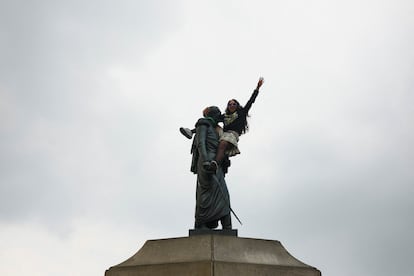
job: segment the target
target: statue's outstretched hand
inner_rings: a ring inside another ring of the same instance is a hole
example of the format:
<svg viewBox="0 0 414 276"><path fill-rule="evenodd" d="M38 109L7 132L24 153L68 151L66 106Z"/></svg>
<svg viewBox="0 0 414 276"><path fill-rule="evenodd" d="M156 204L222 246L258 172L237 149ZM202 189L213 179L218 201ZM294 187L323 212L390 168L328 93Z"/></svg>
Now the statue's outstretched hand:
<svg viewBox="0 0 414 276"><path fill-rule="evenodd" d="M264 78L262 77L260 77L258 83L257 84L257 88L256 88L258 91L264 82Z"/></svg>

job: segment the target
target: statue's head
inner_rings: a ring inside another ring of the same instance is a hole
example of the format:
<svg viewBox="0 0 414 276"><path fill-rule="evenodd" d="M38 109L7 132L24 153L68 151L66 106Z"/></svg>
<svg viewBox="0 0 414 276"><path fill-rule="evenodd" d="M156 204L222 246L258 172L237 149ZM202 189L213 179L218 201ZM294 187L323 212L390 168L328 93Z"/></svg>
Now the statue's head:
<svg viewBox="0 0 414 276"><path fill-rule="evenodd" d="M216 123L219 121L221 114L221 113L220 109L216 106L211 106L204 109L203 113L204 117L209 117L213 119Z"/></svg>

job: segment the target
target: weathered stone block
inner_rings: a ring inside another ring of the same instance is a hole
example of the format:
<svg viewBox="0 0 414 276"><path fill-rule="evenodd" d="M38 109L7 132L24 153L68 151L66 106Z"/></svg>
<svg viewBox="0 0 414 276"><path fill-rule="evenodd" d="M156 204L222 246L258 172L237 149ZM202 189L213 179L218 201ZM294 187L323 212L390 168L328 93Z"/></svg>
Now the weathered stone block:
<svg viewBox="0 0 414 276"><path fill-rule="evenodd" d="M154 240L148 240L137 253L127 260L118 265L111 267L105 272L105 276L139 276L143 275L150 276L171 275L188 276L225 276L266 275L295 276L321 276L320 271L298 260L288 253L279 241L245 238L240 238L229 232L223 235L215 232L205 234L195 233L189 237Z"/></svg>

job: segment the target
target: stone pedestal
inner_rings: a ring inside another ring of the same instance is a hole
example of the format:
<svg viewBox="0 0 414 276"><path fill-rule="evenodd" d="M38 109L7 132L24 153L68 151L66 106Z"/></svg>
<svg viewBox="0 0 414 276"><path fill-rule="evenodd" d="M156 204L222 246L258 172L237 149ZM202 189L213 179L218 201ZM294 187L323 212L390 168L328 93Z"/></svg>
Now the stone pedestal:
<svg viewBox="0 0 414 276"><path fill-rule="evenodd" d="M190 229L190 236L188 237L154 240L148 240L137 253L127 260L118 265L111 267L105 272L105 276L157 276L161 275L198 276L225 276L266 275L295 276L322 276L319 270L303 263L289 254L279 241L245 238L240 238L232 232L222 233L218 231L208 231L201 233Z"/></svg>

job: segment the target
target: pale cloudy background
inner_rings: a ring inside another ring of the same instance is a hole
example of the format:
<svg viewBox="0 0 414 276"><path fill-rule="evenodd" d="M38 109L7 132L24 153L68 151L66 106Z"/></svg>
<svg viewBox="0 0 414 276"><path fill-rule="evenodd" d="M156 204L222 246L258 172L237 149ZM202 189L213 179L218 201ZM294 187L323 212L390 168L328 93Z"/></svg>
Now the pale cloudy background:
<svg viewBox="0 0 414 276"><path fill-rule="evenodd" d="M223 109L228 99L233 98L246 102L261 75L266 81L251 111L250 132L240 138L241 155L234 158L227 179L233 206L244 224L233 222L241 237L279 240L295 257L320 269L325 276L413 276L414 182L414 3L408 0L290 1L44 1L0 1L0 275L28 275L102 275L106 269L130 257L149 239L184 237L193 226L195 195L195 176L189 172L191 142L178 133L179 126L192 127L206 105L217 105Z"/></svg>

